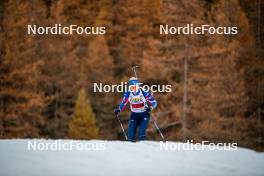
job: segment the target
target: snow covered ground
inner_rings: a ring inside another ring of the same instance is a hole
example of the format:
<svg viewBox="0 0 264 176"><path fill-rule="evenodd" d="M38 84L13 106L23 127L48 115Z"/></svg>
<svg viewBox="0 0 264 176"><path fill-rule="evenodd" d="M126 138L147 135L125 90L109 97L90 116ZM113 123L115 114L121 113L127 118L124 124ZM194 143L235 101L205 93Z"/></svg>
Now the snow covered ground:
<svg viewBox="0 0 264 176"><path fill-rule="evenodd" d="M55 143L55 140L28 140L18 139L16 140L0 140L0 176L83 176L103 176L107 175L120 176L177 176L204 175L213 176L217 175L222 176L253 176L264 176L264 153L260 153L247 149L240 148L235 151L224 151L216 150L212 151L206 150L201 151L171 150L168 151L160 149L160 143L150 141L134 143L117 141L100 141L96 140L88 141L74 141L83 144L89 143L88 148L94 147L93 150L74 150L70 151L64 150L56 150L40 151L46 143ZM38 151L32 151L34 142L39 146ZM61 140L57 143L63 144L68 143L69 145L70 140ZM29 145L31 148L28 150Z"/></svg>

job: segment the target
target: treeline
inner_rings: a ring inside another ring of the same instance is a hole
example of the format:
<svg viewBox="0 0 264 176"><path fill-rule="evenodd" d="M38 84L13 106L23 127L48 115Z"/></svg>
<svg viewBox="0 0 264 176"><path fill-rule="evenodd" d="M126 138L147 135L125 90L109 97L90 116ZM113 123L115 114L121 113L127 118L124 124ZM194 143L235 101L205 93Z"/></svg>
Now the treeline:
<svg viewBox="0 0 264 176"><path fill-rule="evenodd" d="M263 75L264 66L263 55L263 24L257 23L259 6L263 10L263 3L258 5L258 1L230 1L206 0L178 1L174 2L166 0L158 1L147 0L141 1L110 1L106 0L94 1L47 0L31 1L20 0L16 1L0 1L0 23L1 27L0 42L1 57L0 64L0 102L1 106L0 119L0 130L1 138L25 137L69 138L85 138L120 139L119 127L113 116L113 108L118 104L122 94L114 93L93 93L92 83L97 82L117 84L122 81L126 81L132 75L131 66L136 64L141 66L138 75L145 84L171 84L173 88L172 93L160 94L154 94L159 103L158 110L154 113L168 140L182 140L191 139L195 141L208 140L212 142L237 142L241 146L263 149L263 110L264 106ZM208 24L212 25L237 26L240 34L231 36L217 35L193 35L163 36L159 35L159 24L183 25L188 23L197 25ZM106 26L107 34L103 36L75 35L70 36L62 35L26 35L26 25L33 24L44 26L48 26L56 23L62 23L66 25L75 24L82 26ZM154 129L150 125L149 132L150 139L159 139ZM128 119L128 111L120 117L125 123Z"/></svg>

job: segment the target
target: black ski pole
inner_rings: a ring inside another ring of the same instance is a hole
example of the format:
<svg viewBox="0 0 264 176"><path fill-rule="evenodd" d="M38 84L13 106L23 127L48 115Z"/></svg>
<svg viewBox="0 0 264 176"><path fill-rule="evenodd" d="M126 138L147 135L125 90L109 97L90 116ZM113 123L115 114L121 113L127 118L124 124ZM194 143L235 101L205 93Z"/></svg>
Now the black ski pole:
<svg viewBox="0 0 264 176"><path fill-rule="evenodd" d="M128 138L126 134L121 121L118 115L116 115L116 117L118 120L121 127L121 128L126 140L128 140Z"/></svg>
<svg viewBox="0 0 264 176"><path fill-rule="evenodd" d="M152 114L151 117L151 118L153 122L155 127L159 133L163 141L165 141L165 138L163 134L157 124Z"/></svg>

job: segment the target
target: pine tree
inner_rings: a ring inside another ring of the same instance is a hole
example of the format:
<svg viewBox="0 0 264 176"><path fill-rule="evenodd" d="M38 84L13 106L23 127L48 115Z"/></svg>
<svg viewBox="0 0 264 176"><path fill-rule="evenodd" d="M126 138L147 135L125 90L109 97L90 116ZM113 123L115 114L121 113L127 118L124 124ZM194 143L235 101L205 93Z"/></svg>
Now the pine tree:
<svg viewBox="0 0 264 176"><path fill-rule="evenodd" d="M98 136L98 129L96 125L96 121L94 113L93 113L91 105L89 101L86 96L85 90L82 88L79 92L75 107L75 111L73 116L69 124L69 135L71 138L78 139L88 139L97 138Z"/></svg>

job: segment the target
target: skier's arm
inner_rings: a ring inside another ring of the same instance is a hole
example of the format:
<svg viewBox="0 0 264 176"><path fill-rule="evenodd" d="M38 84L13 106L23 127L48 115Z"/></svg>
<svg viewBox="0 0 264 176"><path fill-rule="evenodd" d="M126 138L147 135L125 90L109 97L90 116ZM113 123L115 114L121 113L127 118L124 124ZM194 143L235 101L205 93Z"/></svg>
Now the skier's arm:
<svg viewBox="0 0 264 176"><path fill-rule="evenodd" d="M157 106L157 102L151 93L146 91L142 91L144 96L148 102L150 106L151 109L155 109Z"/></svg>
<svg viewBox="0 0 264 176"><path fill-rule="evenodd" d="M120 102L119 109L120 111L124 111L125 108L127 103L128 103L129 96L130 92L128 91L129 92L125 92L121 103Z"/></svg>

